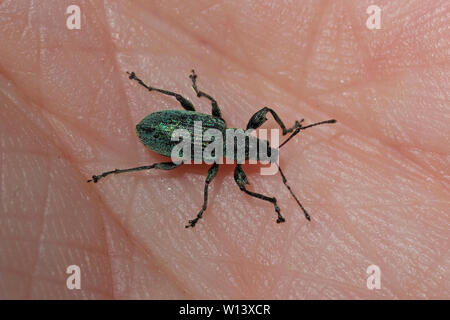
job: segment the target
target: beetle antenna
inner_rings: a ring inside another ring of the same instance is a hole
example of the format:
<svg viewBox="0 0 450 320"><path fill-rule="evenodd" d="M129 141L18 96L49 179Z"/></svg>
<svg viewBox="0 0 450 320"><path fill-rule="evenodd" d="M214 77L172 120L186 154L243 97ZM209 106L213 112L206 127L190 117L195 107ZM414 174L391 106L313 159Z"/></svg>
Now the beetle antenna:
<svg viewBox="0 0 450 320"><path fill-rule="evenodd" d="M275 162L278 168L278 170L282 178L283 183L287 188L299 206L302 210L307 220L310 221L311 219L308 213L304 207L302 205L296 196L293 192L291 188L287 183L287 180L281 169L279 165Z"/></svg>
<svg viewBox="0 0 450 320"><path fill-rule="evenodd" d="M300 126L296 128L292 134L278 147L280 148L284 145L302 130L315 126L323 124L331 123L335 123L338 122L334 119L329 119L331 120L327 120L315 123L305 126L303 127L300 123Z"/></svg>

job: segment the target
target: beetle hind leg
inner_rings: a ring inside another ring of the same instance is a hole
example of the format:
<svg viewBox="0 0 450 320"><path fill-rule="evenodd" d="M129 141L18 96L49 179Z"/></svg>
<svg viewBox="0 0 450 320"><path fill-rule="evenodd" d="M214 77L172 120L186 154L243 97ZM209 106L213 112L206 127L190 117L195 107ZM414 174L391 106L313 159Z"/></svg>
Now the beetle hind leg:
<svg viewBox="0 0 450 320"><path fill-rule="evenodd" d="M191 74L189 76L192 82L192 86L197 95L197 97L204 97L210 100L211 101L212 109L212 115L219 118L222 118L220 109L218 106L217 102L214 98L207 94L203 92L198 90L196 82L197 76L194 70L191 70Z"/></svg>
<svg viewBox="0 0 450 320"><path fill-rule="evenodd" d="M146 85L141 79L136 76L134 72L129 73L127 70L127 74L129 74L129 79L137 81L139 84L145 88L150 91L156 91L166 95L172 96L176 98L176 99L181 105L185 110L191 111L195 111L195 109L192 103L181 95L174 92L169 91L162 89L160 89Z"/></svg>
<svg viewBox="0 0 450 320"><path fill-rule="evenodd" d="M210 183L214 178L217 174L219 165L215 162L209 169L205 183L204 192L204 200L202 208L195 218L191 220L189 220L188 225L184 226L187 228L195 226L199 219L201 219L203 214L207 207L208 195L208 188Z"/></svg>
<svg viewBox="0 0 450 320"><path fill-rule="evenodd" d="M98 175L93 175L91 179L86 182L92 182L96 183L101 179L111 174L118 174L135 171L138 171L154 169L167 170L171 170L176 168L180 166L182 164L176 164L172 162L164 162L160 163L156 163L148 166L144 166L132 168L124 169L116 169L112 171L103 172L102 174Z"/></svg>

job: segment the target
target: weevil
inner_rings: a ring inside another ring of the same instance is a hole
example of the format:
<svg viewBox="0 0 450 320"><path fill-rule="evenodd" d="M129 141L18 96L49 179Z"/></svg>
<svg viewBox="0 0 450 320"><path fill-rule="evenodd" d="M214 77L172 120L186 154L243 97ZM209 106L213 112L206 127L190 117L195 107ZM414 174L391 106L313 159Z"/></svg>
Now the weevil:
<svg viewBox="0 0 450 320"><path fill-rule="evenodd" d="M211 115L197 112L191 102L180 94L166 90L153 87L146 84L132 72L127 72L129 79L135 81L149 91L155 91L162 94L175 97L184 110L178 109L159 111L149 114L136 125L136 133L141 142L147 147L153 151L164 156L170 157L174 146L172 134L175 129L186 129L194 139L194 122L201 121L203 132L209 128L213 128L225 133L227 126L217 102L212 96L198 90L196 73L193 69L189 76L192 82L192 87L199 98L205 98L210 101L212 108ZM291 134L277 149L269 148L268 153L275 152L284 145L302 130L318 125L336 123L334 119L318 122L305 126L301 125L304 120L296 121L292 127L287 128L275 111L268 107L264 107L253 115L248 122L246 130L254 130L262 126L267 120L266 116L269 112L282 130L283 136ZM281 214L276 198L268 196L248 190L246 186L249 182L241 164L237 162L234 172L234 179L240 190L252 197L272 203L277 215L277 223L285 222L285 218ZM172 161L168 161L145 166L109 171L93 176L88 182L96 183L101 179L111 174L119 174L128 172L155 169L170 170L177 168L183 164ZM218 173L219 164L215 161L209 169L205 180L203 205L195 218L187 222L186 228L195 226L207 208L209 185ZM310 216L288 184L285 176L278 163L275 163L283 183L295 200L303 212L306 219L310 221ZM245 160L250 160L251 156L245 145Z"/></svg>

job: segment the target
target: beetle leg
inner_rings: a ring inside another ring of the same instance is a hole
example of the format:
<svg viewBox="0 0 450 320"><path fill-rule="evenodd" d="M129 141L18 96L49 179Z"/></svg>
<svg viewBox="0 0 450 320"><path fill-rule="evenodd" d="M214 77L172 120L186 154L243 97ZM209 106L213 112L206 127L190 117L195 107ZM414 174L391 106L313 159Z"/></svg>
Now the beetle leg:
<svg viewBox="0 0 450 320"><path fill-rule="evenodd" d="M295 123L293 127L287 129L286 127L280 118L276 113L276 112L271 109L267 107L264 107L264 108L256 112L250 119L247 125L247 130L250 129L257 129L267 121L266 115L269 111L271 113L277 123L278 123L282 130L283 135L285 135L302 126L300 124L305 120L303 119L299 121L295 121Z"/></svg>
<svg viewBox="0 0 450 320"><path fill-rule="evenodd" d="M192 220L189 220L188 225L187 224L185 228L194 227L198 220L202 218L203 213L206 209L207 208L208 194L208 187L210 183L214 178L217 174L219 166L216 162L209 169L205 183L204 192L204 200L202 208L198 214L197 217Z"/></svg>
<svg viewBox="0 0 450 320"><path fill-rule="evenodd" d="M256 129L258 128L267 121L266 115L269 111L271 113L277 123L278 123L282 130L282 134L285 135L288 133L292 134L278 147L280 148L290 140L302 130L318 125L329 123L336 123L336 120L332 119L315 123L304 127L300 124L305 120L301 119L300 121L296 121L293 127L287 129L283 122L275 112L271 109L265 106L264 108L255 113L250 119L247 125L247 129Z"/></svg>
<svg viewBox="0 0 450 320"><path fill-rule="evenodd" d="M302 210L304 214L306 219L310 221L311 219L308 213L291 189L291 187L287 184L287 180L281 169L279 165L277 163L278 169L278 170L282 178L283 183L289 191L299 206Z"/></svg>
<svg viewBox="0 0 450 320"><path fill-rule="evenodd" d="M278 217L277 218L276 222L279 223L285 222L285 221L284 217L280 214L280 209L277 204L277 201L275 197L270 197L254 192L247 190L245 186L247 184L249 184L245 173L242 168L240 164L237 164L237 165L234 172L234 178L240 189L247 194L253 197L270 202L273 204Z"/></svg>
<svg viewBox="0 0 450 320"><path fill-rule="evenodd" d="M204 97L210 100L212 105L212 115L216 117L221 118L221 112L215 99L209 95L203 92L198 90L196 82L197 76L194 70L191 70L191 75L189 76L192 81L192 86L197 95L197 97Z"/></svg>
<svg viewBox="0 0 450 320"><path fill-rule="evenodd" d="M192 103L188 100L179 94L169 91L152 87L147 85L140 79L136 76L134 72L127 72L128 75L129 73L129 79L137 81L140 85L146 88L147 90L152 91L156 91L166 95L173 96L176 98L184 109L190 111L195 111L195 109Z"/></svg>
<svg viewBox="0 0 450 320"><path fill-rule="evenodd" d="M119 174L127 172L146 170L153 169L170 170L174 169L178 167L182 164L176 164L172 162L164 162L160 163L156 163L148 166L144 166L132 168L124 169L116 169L112 171L108 171L103 173L99 175L93 175L91 179L86 182L92 182L97 183L100 179L105 177L111 174Z"/></svg>

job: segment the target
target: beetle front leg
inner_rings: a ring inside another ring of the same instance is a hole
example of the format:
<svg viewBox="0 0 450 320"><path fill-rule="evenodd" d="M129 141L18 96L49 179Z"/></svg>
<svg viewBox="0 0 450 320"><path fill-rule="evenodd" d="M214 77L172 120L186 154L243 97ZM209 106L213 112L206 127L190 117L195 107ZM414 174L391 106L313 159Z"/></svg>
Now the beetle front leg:
<svg viewBox="0 0 450 320"><path fill-rule="evenodd" d="M102 174L98 175L93 175L91 179L86 182L92 182L97 183L100 179L105 177L111 174L118 174L135 171L148 170L153 169L170 170L174 169L182 165L171 162L163 162L161 163L156 163L148 166L144 166L126 169L116 169L112 171L103 172Z"/></svg>
<svg viewBox="0 0 450 320"><path fill-rule="evenodd" d="M191 75L189 76L192 82L192 86L197 95L197 97L204 97L210 100L211 101L212 109L212 115L216 117L221 118L221 112L215 99L209 95L203 92L198 90L196 82L197 76L194 70L191 70Z"/></svg>
<svg viewBox="0 0 450 320"><path fill-rule="evenodd" d="M204 190L204 200L202 208L198 214L197 217L192 220L189 220L189 224L185 226L186 228L193 227L194 227L198 220L202 218L203 213L206 209L207 208L208 194L208 187L210 183L214 178L217 174L219 166L216 162L209 169L205 183Z"/></svg>
<svg viewBox="0 0 450 320"><path fill-rule="evenodd" d="M256 129L263 125L267 120L266 115L269 111L271 113L275 120L281 128L282 130L282 134L285 135L302 126L300 124L305 120L303 119L299 120L301 121L295 121L295 124L290 128L286 128L286 127L280 118L276 113L275 111L267 107L264 107L264 108L256 112L250 119L247 125L247 130L250 129Z"/></svg>
<svg viewBox="0 0 450 320"><path fill-rule="evenodd" d="M285 186L289 191L290 193L297 203L302 210L304 214L306 219L309 221L311 220L310 216L297 197L294 193L291 188L287 183L287 180L279 165L277 163L278 169L278 170L282 178L282 181Z"/></svg>

